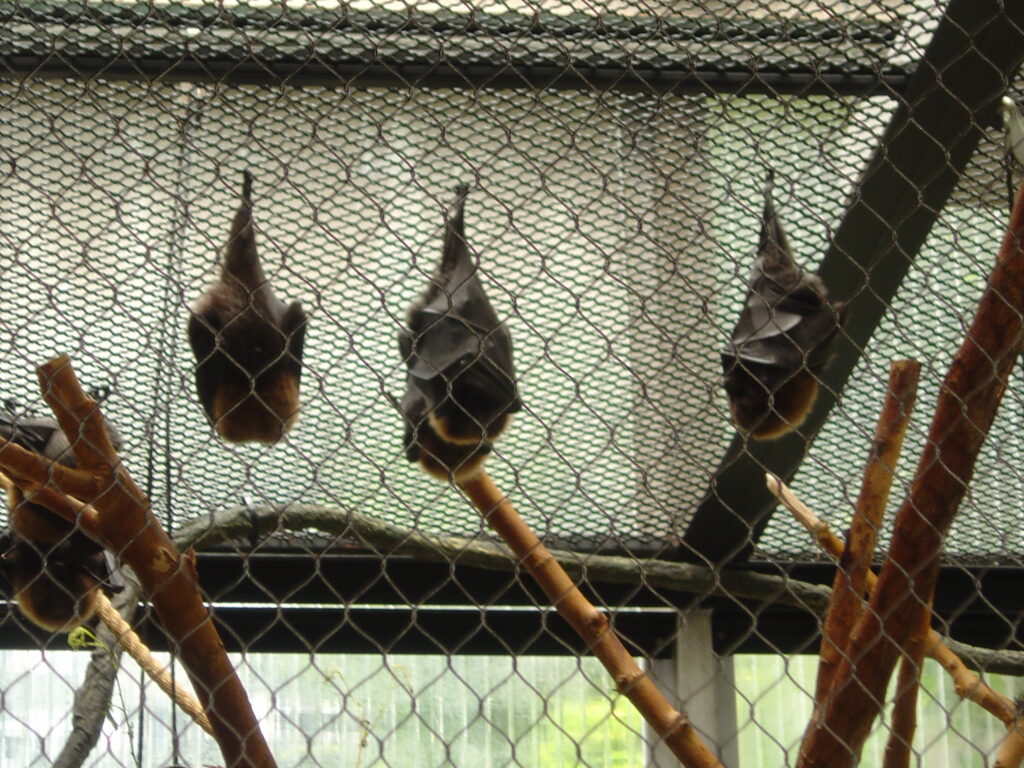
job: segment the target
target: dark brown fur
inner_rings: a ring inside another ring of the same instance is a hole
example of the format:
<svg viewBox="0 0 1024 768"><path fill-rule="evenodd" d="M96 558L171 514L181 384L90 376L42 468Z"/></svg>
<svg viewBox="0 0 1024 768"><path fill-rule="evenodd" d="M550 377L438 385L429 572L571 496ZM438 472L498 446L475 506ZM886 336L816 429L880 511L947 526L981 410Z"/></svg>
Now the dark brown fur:
<svg viewBox="0 0 1024 768"><path fill-rule="evenodd" d="M106 565L101 547L74 526L45 507L26 500L18 488L6 476L0 475L0 483L6 486L11 529L6 536L0 562L14 597L23 614L40 627L53 632L67 632L91 618L95 608L95 590L101 586L106 573Z"/></svg>
<svg viewBox="0 0 1024 768"><path fill-rule="evenodd" d="M810 413L819 391L819 378L831 356L834 342L844 317L844 305L829 302L827 289L818 276L804 272L796 264L772 200L773 177L770 172L765 189L765 203L758 254L741 314L730 343L722 353L724 384L734 425L755 439L775 439L799 427Z"/></svg>
<svg viewBox="0 0 1024 768"><path fill-rule="evenodd" d="M195 375L199 397L210 421L225 441L275 443L289 431L298 417L302 354L307 317L298 301L288 305L277 299L259 261L252 222L251 176L246 172L243 188L243 201L234 218L225 251L220 277L194 305L188 327L189 341L197 361Z"/></svg>
<svg viewBox="0 0 1024 768"><path fill-rule="evenodd" d="M805 370L799 371L775 389L770 390L748 372L737 369L730 378L730 409L737 428L760 440L775 439L800 426L808 415L817 397L818 383L812 374Z"/></svg>
<svg viewBox="0 0 1024 768"><path fill-rule="evenodd" d="M464 207L469 188L463 184L456 189L456 198L445 224L441 261L423 294L408 310L408 329L399 333L399 349L408 368L405 393L400 406L406 421L406 454L411 461L419 461L430 475L444 479L452 477L461 482L479 471L493 441L507 426L513 414L521 409L514 372L511 335L488 300L465 238Z"/></svg>

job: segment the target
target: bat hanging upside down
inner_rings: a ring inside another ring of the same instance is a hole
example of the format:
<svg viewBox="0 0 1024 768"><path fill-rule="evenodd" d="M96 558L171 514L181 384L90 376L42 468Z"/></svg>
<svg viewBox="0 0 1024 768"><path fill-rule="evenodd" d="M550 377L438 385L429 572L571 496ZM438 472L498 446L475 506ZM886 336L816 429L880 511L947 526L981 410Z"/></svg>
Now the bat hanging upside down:
<svg viewBox="0 0 1024 768"><path fill-rule="evenodd" d="M6 487L10 526L0 537L0 572L10 584L12 594L23 614L38 626L53 632L67 632L91 618L95 610L96 590L109 581L110 570L104 549L74 525L43 506L27 500L17 486L6 476L0 475L0 483ZM0 413L0 440L12 442L69 467L76 466L70 444L54 418L46 417L24 417L16 415L14 406L8 404ZM120 435L109 421L105 421L108 434L116 450L121 448Z"/></svg>
<svg viewBox="0 0 1024 768"><path fill-rule="evenodd" d="M844 316L844 305L829 302L826 288L818 276L806 273L797 266L773 205L773 174L770 170L765 188L765 203L759 247L744 306L730 343L722 353L725 386L734 423L739 430L757 439L773 439L797 428L805 419L817 397L819 376L830 358L836 335Z"/></svg>
<svg viewBox="0 0 1024 768"><path fill-rule="evenodd" d="M430 474L444 480L466 481L480 470L493 442L507 425L512 414L521 410L512 358L512 341L508 329L500 322L485 293L465 238L464 206L469 186L460 185L445 227L441 262L424 295L408 309L408 330L399 333L399 349L408 367L406 390L400 404L406 423L404 442L407 458L420 464Z"/></svg>
<svg viewBox="0 0 1024 768"><path fill-rule="evenodd" d="M307 317L299 302L287 304L277 299L260 263L252 222L252 175L247 171L244 176L242 203L234 218L225 251L220 277L193 306L188 328L189 341L196 359L195 377L199 397L210 421L224 440L231 442L250 442L275 443L292 427L298 416L302 356Z"/></svg>

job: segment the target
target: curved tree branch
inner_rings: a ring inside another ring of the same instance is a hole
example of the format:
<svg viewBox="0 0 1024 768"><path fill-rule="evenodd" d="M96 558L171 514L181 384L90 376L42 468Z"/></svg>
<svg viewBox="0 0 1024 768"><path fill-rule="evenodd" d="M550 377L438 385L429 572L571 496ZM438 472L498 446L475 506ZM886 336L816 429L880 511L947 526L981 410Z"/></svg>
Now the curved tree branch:
<svg viewBox="0 0 1024 768"><path fill-rule="evenodd" d="M432 562L456 563L490 570L509 571L516 569L517 561L506 547L477 538L422 533L361 514L323 506L294 504L281 506L233 507L192 521L175 532L174 543L180 547L211 547L228 541L268 535L274 532L313 530L345 538L382 553L415 557ZM566 550L549 550L571 577L606 583L638 584L699 595L754 600L794 607L824 617L831 595L831 588L785 577L742 571L716 571L699 565L654 559L640 560L628 557L584 554ZM1024 676L1024 652L981 648L945 638L945 644L973 671Z"/></svg>
<svg viewBox="0 0 1024 768"><path fill-rule="evenodd" d="M43 396L72 445L78 472L86 481L57 472L40 473L40 457L26 451L0 451L0 467L22 489L48 485L68 495L78 495L82 502L93 505L98 513L88 533L134 571L185 669L209 719L226 765L232 768L274 768L275 763L248 698L200 595L192 551L179 553L153 514L148 499L134 482L114 450L97 403L83 391L67 356L58 357L40 365L36 371ZM52 510L60 516L70 511L59 494ZM33 497L45 506L55 499L53 494L43 492Z"/></svg>

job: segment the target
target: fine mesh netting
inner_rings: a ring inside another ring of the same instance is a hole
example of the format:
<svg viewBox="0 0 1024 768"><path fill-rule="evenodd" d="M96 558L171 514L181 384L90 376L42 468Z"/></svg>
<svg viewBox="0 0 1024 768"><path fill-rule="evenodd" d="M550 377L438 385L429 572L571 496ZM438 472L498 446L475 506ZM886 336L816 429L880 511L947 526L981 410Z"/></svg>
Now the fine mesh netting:
<svg viewBox="0 0 1024 768"><path fill-rule="evenodd" d="M778 614L775 598L712 593L718 574L698 590L664 587L653 574L654 557L783 573L827 559L789 514L761 498L765 470L790 462L789 485L840 535L850 523L892 359L913 358L923 363L917 405L894 477L892 509L910 486L943 378L984 291L1008 219L1016 168L1007 153L994 102L1017 93L1019 55L992 50L989 31L970 41L994 72L992 93L962 95L953 57L919 101L948 91L965 127L956 137L936 136L920 159L884 152L948 4L923 2L312 3L254 2L17 2L0 12L0 394L17 413L46 414L33 369L56 354L68 354L84 386L111 389L101 407L125 439L122 458L168 532L233 511L325 510L390 526L384 539L356 527L281 526L199 547L200 581L276 742L280 765L671 765L657 741L520 568L487 576L467 551L499 541L461 493L406 460L400 409L407 373L397 343L408 309L434 274L456 184L468 184L466 239L488 298L512 335L521 409L487 460L488 474L549 548L626 558L639 569L636 577L580 576L590 598L620 621L629 651L664 680L687 610L710 609L716 618L705 644L714 668L690 690L680 682L677 705L721 689L732 723L706 730L729 765L776 765L794 756L801 736L764 707L773 684L806 703L814 682L795 673L733 667L733 650L817 652L818 619ZM839 331L850 373L822 379L831 412L773 446L737 438L723 384L722 357L748 290L760 233L765 179L773 169L777 211L802 269L822 272L862 326ZM276 446L225 443L209 425L195 389L195 358L185 335L192 305L215 279L246 169L253 173L253 222L263 266L279 298L300 301L308 314L298 422ZM980 586L987 576L1022 565L1021 374L1016 367L943 551L944 573L963 574L975 591L935 612L951 625L985 604L986 647L1015 649L1020 607ZM37 681L46 676L73 691L83 666L38 655L42 642L12 606L0 637L30 654L1 682L0 749L12 764L50 765L69 726L71 703ZM216 763L220 753L197 729L179 743L184 716L122 670L124 722L152 730L99 743L88 765ZM913 209L876 239L882 278L872 252L833 253L852 205L864 202L883 223L903 200L862 197L865 168L880 156L920 190ZM930 765L979 765L995 737L976 727L941 758L921 745ZM418 535L460 538L460 553L421 558L408 543ZM908 248L897 228L924 217L923 246ZM927 709L960 707L931 680ZM23 702L46 698L47 724L32 722ZM306 689L326 691L330 707L302 704ZM933 187L945 174L953 189L937 203ZM405 653L433 658L401 671ZM727 473L739 456L751 466L742 476ZM166 645L150 616L147 639ZM478 670L476 653L501 656Z"/></svg>

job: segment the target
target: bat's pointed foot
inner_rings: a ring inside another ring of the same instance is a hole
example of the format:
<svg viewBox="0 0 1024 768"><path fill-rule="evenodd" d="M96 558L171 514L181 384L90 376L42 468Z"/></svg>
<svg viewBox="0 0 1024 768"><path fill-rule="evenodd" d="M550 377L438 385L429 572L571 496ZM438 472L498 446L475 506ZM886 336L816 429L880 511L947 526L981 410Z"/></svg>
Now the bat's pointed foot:
<svg viewBox="0 0 1024 768"><path fill-rule="evenodd" d="M244 204L250 206L252 205L252 198L253 176L250 170L246 169L243 173L243 180L242 199Z"/></svg>

